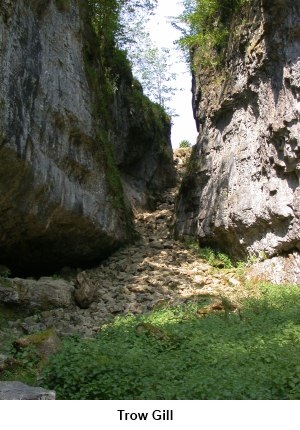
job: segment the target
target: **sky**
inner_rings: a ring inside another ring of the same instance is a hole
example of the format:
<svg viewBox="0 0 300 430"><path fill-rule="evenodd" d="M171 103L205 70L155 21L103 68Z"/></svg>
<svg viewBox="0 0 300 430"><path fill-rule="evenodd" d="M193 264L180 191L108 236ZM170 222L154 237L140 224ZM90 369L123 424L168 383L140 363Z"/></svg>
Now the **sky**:
<svg viewBox="0 0 300 430"><path fill-rule="evenodd" d="M183 8L181 3L177 0L158 0L158 6L156 14L150 20L147 27L153 41L158 47L166 47L170 49L170 54L173 56L171 61L174 65L173 71L177 73L176 86L182 89L175 94L170 105L176 112L178 116L173 117L172 138L172 144L173 148L177 148L182 140L188 140L192 145L196 143L197 134L195 122L192 110L191 75L189 70L182 57L175 48L174 41L180 38L180 32L173 27L169 21L168 17L173 16L179 16Z"/></svg>

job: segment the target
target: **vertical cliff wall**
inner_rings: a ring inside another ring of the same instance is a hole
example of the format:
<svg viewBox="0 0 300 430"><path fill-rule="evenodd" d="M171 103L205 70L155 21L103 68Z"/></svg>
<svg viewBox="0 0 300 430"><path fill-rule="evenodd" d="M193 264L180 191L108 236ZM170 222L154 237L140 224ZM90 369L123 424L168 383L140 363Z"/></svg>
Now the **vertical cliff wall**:
<svg viewBox="0 0 300 430"><path fill-rule="evenodd" d="M96 261L106 256L119 245L131 239L132 229L130 210L124 203L124 196L120 177L114 158L113 146L117 141L112 130L116 124L114 100L120 89L122 78L117 82L114 75L108 76L113 68L106 67L97 50L97 41L90 25L87 2L72 0L63 1L53 0L3 0L0 6L0 239L0 262L24 273L54 270L65 265L82 265ZM170 156L170 140L167 132L162 144ZM126 103L126 116L130 115L130 104ZM156 144L154 138L149 146ZM111 59L116 54L112 50Z"/></svg>
<svg viewBox="0 0 300 430"><path fill-rule="evenodd" d="M120 87L114 98L114 127L112 133L112 138L116 162L120 171L126 196L135 210L154 208L156 199L164 189L176 185L176 176L173 161L173 154L171 144L171 120L160 105L151 102L148 98L143 95L140 84L134 80L130 71L127 77L123 74Z"/></svg>
<svg viewBox="0 0 300 430"><path fill-rule="evenodd" d="M299 186L300 170L300 19L300 2L290 0L253 0L233 19L230 38L224 62L212 73L197 64L197 51L194 52L195 71L193 88L194 94L194 110L199 132L198 142L193 151L187 174L183 182L177 206L176 235L197 237L201 245L215 246L226 251L238 259L243 258L250 254L263 257L300 251L300 190Z"/></svg>

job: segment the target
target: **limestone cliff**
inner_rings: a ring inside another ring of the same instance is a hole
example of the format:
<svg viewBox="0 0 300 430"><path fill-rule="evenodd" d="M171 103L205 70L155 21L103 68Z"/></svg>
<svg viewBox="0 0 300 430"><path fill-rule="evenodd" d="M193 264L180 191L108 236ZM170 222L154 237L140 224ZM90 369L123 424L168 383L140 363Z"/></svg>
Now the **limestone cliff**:
<svg viewBox="0 0 300 430"><path fill-rule="evenodd" d="M196 65L196 52L194 52L195 69L193 86L194 98L194 112L199 131L198 143L193 149L187 174L183 182L177 206L176 235L198 237L200 245L218 247L238 259L251 255L267 257L300 250L300 189L299 185L300 171L300 92L300 2L291 0L252 0L239 16L233 18L230 40L226 50L225 61L212 73Z"/></svg>
<svg viewBox="0 0 300 430"><path fill-rule="evenodd" d="M176 180L171 143L171 120L160 106L149 101L143 94L139 83L133 79L131 72L129 72L126 80L124 72L119 90L114 97L114 115L113 143L116 162L120 171L125 192L134 209L154 208L156 197L165 189L175 185Z"/></svg>
<svg viewBox="0 0 300 430"><path fill-rule="evenodd" d="M116 71L105 65L104 60L98 57L97 40L90 24L87 1L75 0L62 1L54 0L3 0L0 6L0 241L0 261L22 273L50 271L66 265L84 265L98 260L132 237L131 209L126 206L120 177L114 158L113 147L117 145L118 137L113 131L116 126L116 97L122 98L121 85L131 87L131 82L124 83L121 76L117 82L118 63L114 62ZM170 164L170 144L168 132L161 139L161 149L169 154L166 162ZM141 147L145 144L155 148L157 144L154 135L151 142L140 140ZM123 131L125 142L129 139L130 126ZM131 106L127 101L125 109L129 117ZM153 160L154 171L160 160ZM139 118L141 134L144 126ZM117 53L111 51L112 60ZM153 128L158 125L153 119Z"/></svg>

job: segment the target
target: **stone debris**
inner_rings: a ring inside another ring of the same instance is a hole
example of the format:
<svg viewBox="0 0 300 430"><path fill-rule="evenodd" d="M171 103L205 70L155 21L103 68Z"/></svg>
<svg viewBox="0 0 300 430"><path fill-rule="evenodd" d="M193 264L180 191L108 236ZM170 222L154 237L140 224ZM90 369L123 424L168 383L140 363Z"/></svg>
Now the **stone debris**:
<svg viewBox="0 0 300 430"><path fill-rule="evenodd" d="M75 291L74 295L76 303L82 308L84 309L89 307L94 300L95 295L96 293L97 285L93 282L91 281L85 270L77 275L76 281L78 281L76 283L78 287Z"/></svg>
<svg viewBox="0 0 300 430"><path fill-rule="evenodd" d="M48 310L49 308L62 307L71 307L74 303L73 295L74 289L73 284L62 279L54 279L50 277L43 277L38 280L16 278L12 279L0 279L0 302L10 305L22 306L27 308Z"/></svg>
<svg viewBox="0 0 300 430"><path fill-rule="evenodd" d="M110 321L117 315L145 313L166 306L175 306L205 295L215 296L236 294L239 287L238 280L234 279L234 274L229 271L218 272L197 255L195 251L179 241L172 239L172 228L174 221L174 204L178 188L174 187L163 193L155 211L137 213L135 217L135 226L140 238L134 243L119 250L97 267L80 272L74 281L75 287L75 299L78 306L74 304L72 308L65 309L61 306L55 309L42 311L35 315L10 323L11 329L18 330L24 335L53 328L59 335L79 334L83 336L92 337L97 333L101 325ZM174 154L178 171L179 182L188 159L189 150L178 149Z"/></svg>
<svg viewBox="0 0 300 430"><path fill-rule="evenodd" d="M20 382L14 381L7 381L1 382L0 380L0 400L55 400L56 395L54 391L50 391L39 387L31 387L27 385Z"/></svg>

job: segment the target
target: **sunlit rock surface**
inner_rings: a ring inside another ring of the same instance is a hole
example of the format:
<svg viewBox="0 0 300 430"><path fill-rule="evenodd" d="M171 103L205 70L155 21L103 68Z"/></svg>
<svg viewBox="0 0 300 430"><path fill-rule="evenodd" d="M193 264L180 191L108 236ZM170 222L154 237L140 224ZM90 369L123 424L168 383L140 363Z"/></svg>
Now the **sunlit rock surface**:
<svg viewBox="0 0 300 430"><path fill-rule="evenodd" d="M194 110L199 132L198 142L193 151L187 174L183 182L177 206L176 235L197 237L202 246L214 246L226 251L237 259L245 258L248 254L263 258L299 251L300 247L300 156L300 127L299 123L300 109L300 7L299 2L286 0L271 2L254 2L242 23L236 20L223 69L216 75L208 76L200 69L196 70L194 78Z"/></svg>

